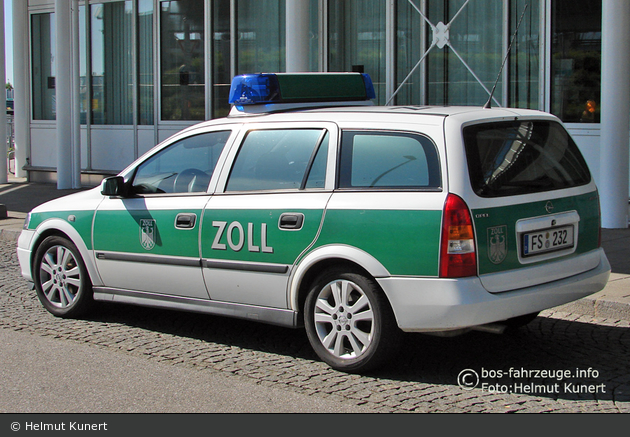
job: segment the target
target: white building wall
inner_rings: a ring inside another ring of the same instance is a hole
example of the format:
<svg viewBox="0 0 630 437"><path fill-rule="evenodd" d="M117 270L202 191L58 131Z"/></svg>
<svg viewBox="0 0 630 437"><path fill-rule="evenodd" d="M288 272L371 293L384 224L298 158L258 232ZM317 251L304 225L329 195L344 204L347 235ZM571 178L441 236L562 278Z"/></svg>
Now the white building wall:
<svg viewBox="0 0 630 437"><path fill-rule="evenodd" d="M597 124L589 124L585 125L581 124L566 124L567 129L575 141L583 155L597 184L600 179L600 126Z"/></svg>

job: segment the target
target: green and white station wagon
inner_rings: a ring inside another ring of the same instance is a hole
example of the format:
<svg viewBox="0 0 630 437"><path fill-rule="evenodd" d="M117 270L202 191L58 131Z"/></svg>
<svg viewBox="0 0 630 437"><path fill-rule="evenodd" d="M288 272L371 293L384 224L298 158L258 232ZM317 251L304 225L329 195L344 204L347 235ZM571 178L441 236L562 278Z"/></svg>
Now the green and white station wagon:
<svg viewBox="0 0 630 437"><path fill-rule="evenodd" d="M45 309L59 317L78 317L94 307L94 301L119 302L237 317L296 328L303 327L318 357L334 368L349 372L366 371L384 363L399 348L402 331L455 334L474 329L498 332L528 323L541 311L601 291L609 278L610 266L601 246L598 190L574 141L556 117L539 111L506 108L373 106L374 90L368 75L356 73L238 75L230 90L231 115L204 122L178 133L149 151L117 176L105 179L101 186L40 205L29 214L17 246L23 276L33 284Z"/></svg>

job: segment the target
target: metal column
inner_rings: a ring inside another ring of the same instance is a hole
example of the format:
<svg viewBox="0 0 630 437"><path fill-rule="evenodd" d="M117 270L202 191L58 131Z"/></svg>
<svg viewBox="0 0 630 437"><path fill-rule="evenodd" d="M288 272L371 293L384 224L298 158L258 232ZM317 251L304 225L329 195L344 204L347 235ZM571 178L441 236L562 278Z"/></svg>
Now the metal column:
<svg viewBox="0 0 630 437"><path fill-rule="evenodd" d="M602 16L601 107L600 179L599 184L602 214L602 228L628 228L628 205L630 176L629 167L630 127L630 80L627 74L630 68L630 4L627 0L608 0L603 2Z"/></svg>
<svg viewBox="0 0 630 437"><path fill-rule="evenodd" d="M310 38L309 25L310 19L309 0L286 0L286 72L305 72L310 71L309 61L310 47Z"/></svg>
<svg viewBox="0 0 630 437"><path fill-rule="evenodd" d="M24 72L30 72L29 60L28 8L28 1L13 1L13 22L14 78L15 100L14 98L15 152L15 173L17 177L27 177L27 171L22 168L28 164L29 132L30 94L30 88L28 80L29 75Z"/></svg>
<svg viewBox="0 0 630 437"><path fill-rule="evenodd" d="M0 92L0 108L3 108L3 118L0 124L0 138L2 142L0 146L0 184L8 183L8 171L7 156L8 150L6 138L7 138L7 128L6 105L6 91ZM5 50L4 0L0 0L0 83L6 83Z"/></svg>
<svg viewBox="0 0 630 437"><path fill-rule="evenodd" d="M57 189L80 188L80 151L78 144L78 135L75 135L75 127L78 113L78 109L74 108L75 102L74 97L76 80L73 73L73 64L74 60L72 47L76 44L73 40L73 25L78 25L78 20L76 24L72 19L72 3L79 4L76 0L72 2L65 0L55 0L56 48L57 61L56 66L55 94L56 100L56 134L57 156ZM78 170L79 176L75 175ZM77 148L79 160L77 159Z"/></svg>

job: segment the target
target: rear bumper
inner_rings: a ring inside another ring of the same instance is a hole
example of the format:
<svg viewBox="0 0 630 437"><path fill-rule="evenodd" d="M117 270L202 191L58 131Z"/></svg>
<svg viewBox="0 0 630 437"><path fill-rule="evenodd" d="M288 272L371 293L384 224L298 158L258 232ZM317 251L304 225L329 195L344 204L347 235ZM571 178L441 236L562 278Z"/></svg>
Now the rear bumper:
<svg viewBox="0 0 630 437"><path fill-rule="evenodd" d="M414 332L447 331L501 321L514 317L540 311L570 302L600 291L606 286L610 273L610 265L602 249L597 249L600 261L596 267L586 272L558 280L530 287L499 293L491 293L486 290L478 277L455 279L425 278L382 278L377 280L388 297L393 309L399 326L403 331Z"/></svg>

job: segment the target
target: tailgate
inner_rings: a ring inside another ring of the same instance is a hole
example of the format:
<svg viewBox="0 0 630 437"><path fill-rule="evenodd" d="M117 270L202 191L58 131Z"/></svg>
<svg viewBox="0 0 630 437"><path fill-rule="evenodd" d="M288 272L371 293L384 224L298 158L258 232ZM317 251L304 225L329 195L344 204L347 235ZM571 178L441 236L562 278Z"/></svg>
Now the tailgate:
<svg viewBox="0 0 630 437"><path fill-rule="evenodd" d="M571 137L559 122L547 119L524 119L510 121L488 122L466 126L463 131L471 187L478 197L469 203L475 227L478 256L478 273L485 288L493 293L541 284L572 276L597 267L599 260L599 203L598 194L585 161Z"/></svg>

